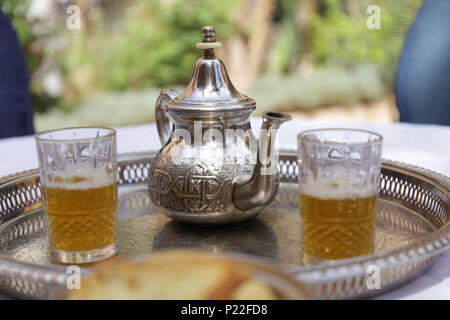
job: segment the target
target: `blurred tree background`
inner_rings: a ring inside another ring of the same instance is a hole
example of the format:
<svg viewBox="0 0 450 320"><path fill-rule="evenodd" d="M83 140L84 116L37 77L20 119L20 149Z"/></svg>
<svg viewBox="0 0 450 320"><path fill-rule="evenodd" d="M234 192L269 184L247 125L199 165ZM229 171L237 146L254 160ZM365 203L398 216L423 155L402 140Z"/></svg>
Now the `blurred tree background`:
<svg viewBox="0 0 450 320"><path fill-rule="evenodd" d="M258 112L270 109L309 113L318 110L330 113L330 107L337 106L343 108L383 101L391 105L396 68L406 33L420 5L422 0L226 0L219 1L200 0L193 1L171 0L2 0L2 10L10 16L27 54L31 80L31 92L37 130L68 125L129 125L153 120L153 106L160 88L169 86L182 88L188 82L195 60L202 54L194 47L201 39L201 26L214 25L219 39L224 45L217 54L226 62L232 80L239 89L258 100ZM69 5L77 5L81 10L81 30L71 30L66 27ZM381 29L369 30L366 22L371 13L365 12L370 5L378 5L381 10Z"/></svg>

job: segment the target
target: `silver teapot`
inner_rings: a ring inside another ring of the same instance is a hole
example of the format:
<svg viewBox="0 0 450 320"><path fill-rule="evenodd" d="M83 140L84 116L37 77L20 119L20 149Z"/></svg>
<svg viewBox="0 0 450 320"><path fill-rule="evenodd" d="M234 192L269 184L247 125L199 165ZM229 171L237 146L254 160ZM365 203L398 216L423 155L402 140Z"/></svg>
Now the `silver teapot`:
<svg viewBox="0 0 450 320"><path fill-rule="evenodd" d="M215 41L215 30L209 26L202 29L203 41L197 44L197 48L204 50L203 57L197 60L191 79L184 93L180 94L172 89L162 89L156 103L155 116L160 139L163 146L157 154L149 172L148 187L150 198L169 217L179 222L200 225L229 225L239 223L253 218L274 199L278 189L279 181L274 143L276 131L283 122L292 119L287 113L267 112L262 115L263 121L258 141L251 130L250 117L256 107L255 101L237 91L231 82L222 61L216 57L214 49L221 45Z"/></svg>

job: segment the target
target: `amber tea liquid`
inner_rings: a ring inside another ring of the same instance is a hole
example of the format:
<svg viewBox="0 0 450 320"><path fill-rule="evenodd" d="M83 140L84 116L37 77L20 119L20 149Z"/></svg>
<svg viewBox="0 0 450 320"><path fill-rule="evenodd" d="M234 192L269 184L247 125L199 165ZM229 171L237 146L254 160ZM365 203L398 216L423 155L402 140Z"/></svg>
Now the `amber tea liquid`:
<svg viewBox="0 0 450 320"><path fill-rule="evenodd" d="M347 185L348 181L343 183L328 181L328 183L315 184L312 186L304 185L300 194L300 206L302 221L302 233L303 251L308 255L319 259L334 260L357 256L372 253L374 249L375 227L375 210L377 194L368 192L363 187L356 185Z"/></svg>
<svg viewBox="0 0 450 320"><path fill-rule="evenodd" d="M64 176L56 177L54 181L43 187L44 197L44 204L50 224L50 244L53 249L64 251L81 252L105 247L115 244L116 238L117 183L107 177L94 172L90 175L76 176Z"/></svg>

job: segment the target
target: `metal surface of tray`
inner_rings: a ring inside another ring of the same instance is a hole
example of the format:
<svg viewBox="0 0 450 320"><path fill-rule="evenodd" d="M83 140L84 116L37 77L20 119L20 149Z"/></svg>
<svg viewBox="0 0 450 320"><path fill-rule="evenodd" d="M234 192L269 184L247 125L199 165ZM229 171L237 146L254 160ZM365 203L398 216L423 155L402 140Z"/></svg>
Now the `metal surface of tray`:
<svg viewBox="0 0 450 320"><path fill-rule="evenodd" d="M295 153L284 151L280 156L281 185L276 200L254 220L244 224L225 228L199 228L181 225L164 216L150 201L145 183L154 153L135 153L120 155L118 164L120 208L118 212L119 257L139 257L155 250L174 248L200 248L215 252L235 252L253 255L281 262L285 268L299 279L313 286L316 298L346 298L380 293L415 277L432 264L441 252L450 247L450 179L442 175L417 167L390 161L383 161L376 222L375 254L332 262L310 264L301 252L300 217L298 202L298 167ZM42 208L39 175L37 169L5 177L0 180L0 291L16 297L52 298L64 293L67 277L66 266L53 264L49 261L46 217ZM381 279L381 290L368 289L367 281L371 275L373 265L379 267Z"/></svg>

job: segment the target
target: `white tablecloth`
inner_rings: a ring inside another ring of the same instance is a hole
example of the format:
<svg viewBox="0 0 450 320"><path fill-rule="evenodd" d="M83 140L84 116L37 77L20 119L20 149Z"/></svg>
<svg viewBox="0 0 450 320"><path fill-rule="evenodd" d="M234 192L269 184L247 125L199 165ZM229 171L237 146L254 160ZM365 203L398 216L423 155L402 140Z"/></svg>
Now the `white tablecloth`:
<svg viewBox="0 0 450 320"><path fill-rule="evenodd" d="M312 120L308 121L292 121L283 125L279 133L279 148L296 149L296 134L300 131L313 128L328 127L346 127L361 128L375 131L384 135L383 150L383 158L400 161L424 167L441 173L450 176L450 127L429 125L394 124L384 125L326 122L322 120ZM450 251L446 251L428 271L415 280L399 288L377 297L383 299L450 299ZM33 137L12 138L0 140L0 176L32 168L38 167L34 141ZM155 125L150 124L118 128L118 152L126 152L152 150L159 149L160 144ZM256 118L252 123L253 128L259 128L261 120Z"/></svg>

